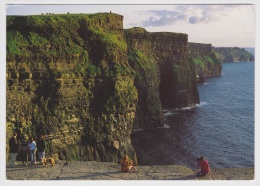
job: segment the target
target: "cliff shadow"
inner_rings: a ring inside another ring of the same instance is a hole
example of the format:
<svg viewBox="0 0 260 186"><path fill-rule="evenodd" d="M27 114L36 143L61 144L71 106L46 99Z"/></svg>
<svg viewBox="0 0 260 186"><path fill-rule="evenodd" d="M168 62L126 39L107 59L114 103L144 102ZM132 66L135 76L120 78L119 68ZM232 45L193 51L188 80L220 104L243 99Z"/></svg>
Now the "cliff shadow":
<svg viewBox="0 0 260 186"><path fill-rule="evenodd" d="M171 77L171 72L167 72L163 74L161 74L161 80L159 86L159 95L162 107L163 108L171 108L174 100L173 99L173 85L172 87L173 81Z"/></svg>

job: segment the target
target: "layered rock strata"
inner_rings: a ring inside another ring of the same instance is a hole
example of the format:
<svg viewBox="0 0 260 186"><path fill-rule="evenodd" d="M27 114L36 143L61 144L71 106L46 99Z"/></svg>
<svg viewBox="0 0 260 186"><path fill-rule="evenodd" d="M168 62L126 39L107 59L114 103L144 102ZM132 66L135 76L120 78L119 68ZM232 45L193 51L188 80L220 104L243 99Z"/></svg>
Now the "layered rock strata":
<svg viewBox="0 0 260 186"><path fill-rule="evenodd" d="M106 161L118 162L118 156L126 153L136 161L136 157L130 136L132 131L136 108L137 92L134 84L134 74L127 60L127 47L124 37L122 16L114 14L105 14L79 15L50 15L28 16L11 16L7 18L7 128L14 129L21 135L37 136L44 133L47 144L46 156L55 156L60 159L71 159Z"/></svg>
<svg viewBox="0 0 260 186"><path fill-rule="evenodd" d="M142 28L137 27L135 28L125 30L125 35L128 46L128 53L129 63L136 72L135 82L138 92L138 101L135 128L150 128L163 126L163 121L162 108L179 108L191 106L199 103L199 97L195 75L195 67L191 60L188 59L187 42L188 38L187 34L160 32L162 33L150 33Z"/></svg>
<svg viewBox="0 0 260 186"><path fill-rule="evenodd" d="M191 106L199 103L199 97L195 73L195 65L188 57L188 38L187 34L169 33L150 33L141 28L135 28L123 31L123 17L119 15L110 13L93 14L44 15L30 16L7 16L7 82L6 86L7 104L7 131L15 130L19 133L19 137L26 134L35 137L39 134L44 134L47 144L46 155L62 159L91 160L117 162L120 155L127 154L137 163L137 157L131 142L131 134L134 129L154 128L163 126L163 119L162 108L179 108ZM7 132L7 137L12 134Z"/></svg>
<svg viewBox="0 0 260 186"><path fill-rule="evenodd" d="M196 69L196 76L199 83L204 82L204 78L207 77L217 76L221 75L222 67L222 62L219 55L214 51L212 45L210 44L197 43L193 43L189 42L188 45L188 52L189 56L193 61L195 65Z"/></svg>

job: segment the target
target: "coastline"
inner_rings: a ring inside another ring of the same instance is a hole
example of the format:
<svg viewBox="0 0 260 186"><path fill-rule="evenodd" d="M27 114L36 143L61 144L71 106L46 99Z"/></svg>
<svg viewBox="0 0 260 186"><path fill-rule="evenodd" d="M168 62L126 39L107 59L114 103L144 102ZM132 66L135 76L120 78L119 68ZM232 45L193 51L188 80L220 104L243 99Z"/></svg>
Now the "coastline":
<svg viewBox="0 0 260 186"><path fill-rule="evenodd" d="M198 177L195 176L196 171L184 166L180 165L165 165L143 166L135 166L139 171L136 173L122 173L120 170L120 165L115 163L107 162L85 161L87 162L77 161L66 162L64 161L56 161L56 165L52 168L49 164L45 167L39 164L35 165L27 164L29 165L22 165L21 162L17 162L17 166L13 168L7 163L6 169L6 180L10 181L15 180L254 180L254 167L232 168L228 168L212 169L208 176Z"/></svg>

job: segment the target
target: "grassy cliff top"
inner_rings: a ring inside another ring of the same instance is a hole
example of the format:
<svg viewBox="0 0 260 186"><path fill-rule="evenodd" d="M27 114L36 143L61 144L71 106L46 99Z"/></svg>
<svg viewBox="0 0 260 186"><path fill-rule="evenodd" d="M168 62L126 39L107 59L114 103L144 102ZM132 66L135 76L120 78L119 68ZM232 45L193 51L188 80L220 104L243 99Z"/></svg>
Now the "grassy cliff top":
<svg viewBox="0 0 260 186"><path fill-rule="evenodd" d="M169 38L174 36L175 37L186 37L184 38L188 37L188 34L183 33L169 32L149 32L144 29L145 28L139 27L134 27L132 28L126 29L124 30L126 34L136 35L137 34L150 34L155 36L168 37L169 37Z"/></svg>
<svg viewBox="0 0 260 186"><path fill-rule="evenodd" d="M76 13L58 14L50 13L42 14L44 13L37 15L7 15L7 21L11 18L32 18L44 19L48 19L49 17L54 18L60 19L72 17L81 19L84 18L91 18L89 19L96 17L103 18L109 16L119 17L121 18L124 16L117 14L113 13L101 12L99 13Z"/></svg>
<svg viewBox="0 0 260 186"><path fill-rule="evenodd" d="M24 16L7 16L7 68L10 70L27 71L36 70L69 71L81 75L86 74L97 74L104 73L102 69L108 73L112 71L123 71L126 64L126 51L127 45L123 37L123 16L117 14L111 13L81 14L54 14L48 13L48 14ZM41 66L36 64L41 62Z"/></svg>
<svg viewBox="0 0 260 186"><path fill-rule="evenodd" d="M58 29L62 29L66 26L72 27L74 30L75 28L74 26L78 24L83 25L81 24L88 23L89 28L90 27L95 27L95 25L105 25L106 23L117 22L122 22L122 20L123 16L117 14L111 13L106 13L84 14L53 14L49 13L47 14L38 15L20 16L7 16L7 30L24 30L25 33L27 29L28 30L38 29L38 32L41 28L43 32L48 28L52 28L53 30ZM67 29L68 27L64 28Z"/></svg>

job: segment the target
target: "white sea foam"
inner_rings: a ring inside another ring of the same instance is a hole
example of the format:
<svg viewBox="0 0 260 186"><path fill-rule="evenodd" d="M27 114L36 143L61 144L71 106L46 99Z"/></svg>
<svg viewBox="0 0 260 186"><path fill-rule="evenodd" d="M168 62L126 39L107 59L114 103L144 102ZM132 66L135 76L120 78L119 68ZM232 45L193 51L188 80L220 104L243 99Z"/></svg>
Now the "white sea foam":
<svg viewBox="0 0 260 186"><path fill-rule="evenodd" d="M194 106L186 107L179 108L173 109L176 111L182 111L194 109L196 106L195 104Z"/></svg>
<svg viewBox="0 0 260 186"><path fill-rule="evenodd" d="M205 102L201 102L200 104L196 104L196 107L201 107L207 105L209 105L209 103Z"/></svg>
<svg viewBox="0 0 260 186"><path fill-rule="evenodd" d="M164 124L164 127L162 128L169 128L171 127L167 124Z"/></svg>
<svg viewBox="0 0 260 186"><path fill-rule="evenodd" d="M174 114L172 111L168 110L165 112L164 111L164 116L169 116Z"/></svg>
<svg viewBox="0 0 260 186"><path fill-rule="evenodd" d="M163 113L163 114L165 117L175 115L176 113L176 111L180 111L191 110L197 107L201 107L210 104L206 102L202 102L199 104L197 104L193 106L188 107L178 108L166 110L164 108Z"/></svg>

